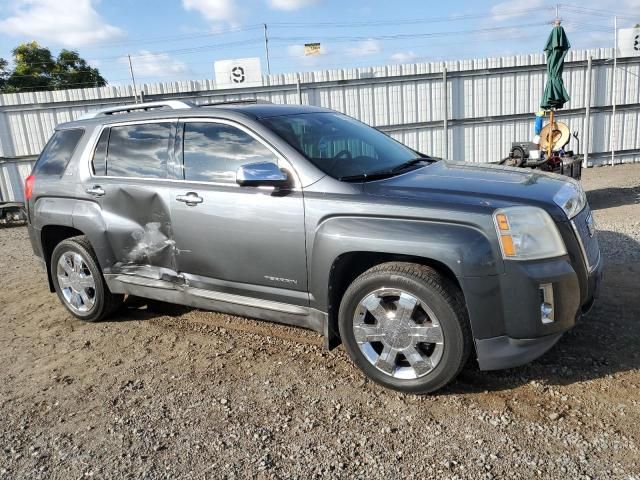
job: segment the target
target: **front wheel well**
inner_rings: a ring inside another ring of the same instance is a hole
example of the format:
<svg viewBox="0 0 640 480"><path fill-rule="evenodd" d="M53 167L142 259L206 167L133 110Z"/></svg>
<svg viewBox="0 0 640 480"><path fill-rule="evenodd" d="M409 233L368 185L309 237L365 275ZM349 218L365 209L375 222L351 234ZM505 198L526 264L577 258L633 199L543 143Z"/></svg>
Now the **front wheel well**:
<svg viewBox="0 0 640 480"><path fill-rule="evenodd" d="M329 348L334 348L341 343L338 326L338 316L340 304L343 296L349 285L364 272L377 265L388 262L407 262L431 267L452 282L459 290L462 296L462 290L459 282L452 270L443 263L433 259L416 256L374 252L348 252L337 257L331 266L328 289L328 329L326 329L328 337L325 341Z"/></svg>
<svg viewBox="0 0 640 480"><path fill-rule="evenodd" d="M77 236L84 235L84 233L72 227L56 225L48 225L43 227L41 233L41 242L44 260L46 265L49 287L51 292L55 291L52 279L51 264L51 257L54 250L57 245L64 240Z"/></svg>

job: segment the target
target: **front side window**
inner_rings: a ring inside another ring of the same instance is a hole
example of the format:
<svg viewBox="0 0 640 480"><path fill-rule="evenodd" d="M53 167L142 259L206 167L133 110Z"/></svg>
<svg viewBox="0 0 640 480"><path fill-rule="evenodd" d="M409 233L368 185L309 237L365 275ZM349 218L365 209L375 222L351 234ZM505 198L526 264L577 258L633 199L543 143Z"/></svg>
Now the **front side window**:
<svg viewBox="0 0 640 480"><path fill-rule="evenodd" d="M246 164L260 162L270 162L277 163L277 158L268 148L246 132L230 125L205 122L192 122L184 124L184 147L183 155L185 180L209 182L235 182L236 172L239 167Z"/></svg>
<svg viewBox="0 0 640 480"><path fill-rule="evenodd" d="M260 121L304 155L321 170L332 177L340 179L353 176L377 174L390 171L419 157L419 154L379 131L345 115L331 112L317 112L267 117Z"/></svg>
<svg viewBox="0 0 640 480"><path fill-rule="evenodd" d="M70 160L84 132L82 129L72 129L68 130L62 130L56 131L43 150L36 163L33 170L33 175L50 175L61 176Z"/></svg>
<svg viewBox="0 0 640 480"><path fill-rule="evenodd" d="M169 141L171 137L171 123L149 123L110 127L106 159L106 172L107 176L149 178L167 178L167 165L169 154ZM97 171L97 164L93 164ZM98 150L95 155L100 155Z"/></svg>

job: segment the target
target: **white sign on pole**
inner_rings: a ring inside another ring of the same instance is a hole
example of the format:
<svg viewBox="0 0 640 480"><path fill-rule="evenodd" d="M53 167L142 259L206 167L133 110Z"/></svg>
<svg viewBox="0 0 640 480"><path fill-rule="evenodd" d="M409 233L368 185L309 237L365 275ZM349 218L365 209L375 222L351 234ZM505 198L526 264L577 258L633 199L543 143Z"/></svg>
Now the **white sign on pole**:
<svg viewBox="0 0 640 480"><path fill-rule="evenodd" d="M617 54L619 57L640 56L640 30L639 26L634 28L620 29L618 31Z"/></svg>
<svg viewBox="0 0 640 480"><path fill-rule="evenodd" d="M233 88L259 86L263 85L261 65L260 58L250 58L223 60L214 62L214 67L216 86L220 88Z"/></svg>

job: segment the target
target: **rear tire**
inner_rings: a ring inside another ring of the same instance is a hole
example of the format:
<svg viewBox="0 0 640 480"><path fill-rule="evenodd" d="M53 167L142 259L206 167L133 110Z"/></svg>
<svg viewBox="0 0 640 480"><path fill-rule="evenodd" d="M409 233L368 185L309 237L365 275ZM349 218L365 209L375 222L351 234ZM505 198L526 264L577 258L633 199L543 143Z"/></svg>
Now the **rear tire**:
<svg viewBox="0 0 640 480"><path fill-rule="evenodd" d="M112 294L105 281L94 252L86 236L77 236L62 241L55 248L51 257L51 275L56 292L62 303L73 316L88 322L96 322L105 318L115 311L123 302L124 295Z"/></svg>
<svg viewBox="0 0 640 480"><path fill-rule="evenodd" d="M389 388L409 393L429 393L444 387L456 377L466 363L472 349L472 340L467 313L462 294L457 286L437 271L427 266L401 262L389 262L374 267L360 275L348 288L342 299L339 312L339 329L342 340L349 355L356 365L371 379Z"/></svg>

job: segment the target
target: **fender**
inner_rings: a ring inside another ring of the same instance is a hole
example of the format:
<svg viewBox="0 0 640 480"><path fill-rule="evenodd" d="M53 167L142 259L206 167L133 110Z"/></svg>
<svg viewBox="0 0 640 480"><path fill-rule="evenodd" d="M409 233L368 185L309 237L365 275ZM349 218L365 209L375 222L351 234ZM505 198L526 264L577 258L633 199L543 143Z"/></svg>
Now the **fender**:
<svg viewBox="0 0 640 480"><path fill-rule="evenodd" d="M370 252L414 256L435 260L446 265L457 277L498 275L502 267L502 262L498 263L495 247L481 229L470 224L456 223L447 223L430 220L343 216L328 218L317 227L312 250L310 272L310 288L315 304L311 306L326 312L328 308L328 290L331 267L338 256L351 252Z"/></svg>
<svg viewBox="0 0 640 480"><path fill-rule="evenodd" d="M108 273L116 262L116 256L112 249L107 235L108 230L101 207L96 202L79 200L75 202L72 212L73 227L83 232L89 240L93 248L101 268L103 272Z"/></svg>

